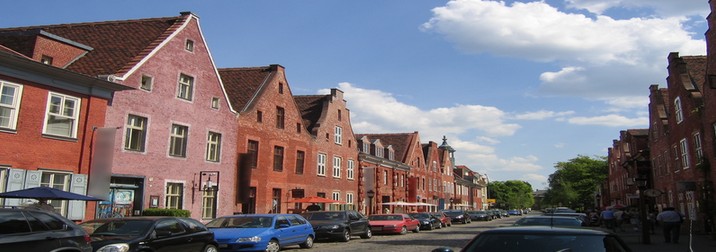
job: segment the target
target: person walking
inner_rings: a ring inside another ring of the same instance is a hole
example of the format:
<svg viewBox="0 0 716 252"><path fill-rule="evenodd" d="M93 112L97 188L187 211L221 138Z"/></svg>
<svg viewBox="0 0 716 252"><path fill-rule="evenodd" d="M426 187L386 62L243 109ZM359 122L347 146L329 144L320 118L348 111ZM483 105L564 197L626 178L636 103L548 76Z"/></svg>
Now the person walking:
<svg viewBox="0 0 716 252"><path fill-rule="evenodd" d="M624 231L623 225L624 221L624 214L625 214L623 210L618 208L614 213L615 220L616 220L614 229L617 230Z"/></svg>
<svg viewBox="0 0 716 252"><path fill-rule="evenodd" d="M600 217L601 221L605 226L607 229L611 229L614 232L616 232L616 221L613 209L610 207L603 211L601 212Z"/></svg>
<svg viewBox="0 0 716 252"><path fill-rule="evenodd" d="M668 207L663 209L663 211L657 215L656 220L661 223L663 227L663 231L664 237L666 243L679 243L680 229L681 224L683 221L683 216L679 212L675 211L675 207Z"/></svg>

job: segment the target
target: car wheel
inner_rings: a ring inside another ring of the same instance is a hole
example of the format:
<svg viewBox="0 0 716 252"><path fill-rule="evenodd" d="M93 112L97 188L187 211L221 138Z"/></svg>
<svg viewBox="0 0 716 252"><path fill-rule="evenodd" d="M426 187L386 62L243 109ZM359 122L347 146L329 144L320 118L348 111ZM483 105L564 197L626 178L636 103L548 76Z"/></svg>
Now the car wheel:
<svg viewBox="0 0 716 252"><path fill-rule="evenodd" d="M205 252L218 252L218 251L217 247L212 244L207 244L209 245L206 245L202 251Z"/></svg>
<svg viewBox="0 0 716 252"><path fill-rule="evenodd" d="M413 231L413 233L419 233L420 231L420 226L419 225L417 226L416 227Z"/></svg>
<svg viewBox="0 0 716 252"><path fill-rule="evenodd" d="M342 237L339 239L344 242L348 242L349 241L351 237L350 232L350 230L346 229L343 232Z"/></svg>
<svg viewBox="0 0 716 252"><path fill-rule="evenodd" d="M363 239L370 239L372 236L372 232L370 228L371 227L366 227L366 231L363 235L359 236Z"/></svg>
<svg viewBox="0 0 716 252"><path fill-rule="evenodd" d="M267 247L265 251L268 252L279 252L280 250L280 246L277 240L270 240L268 243Z"/></svg>
<svg viewBox="0 0 716 252"><path fill-rule="evenodd" d="M304 243L299 244L300 247L303 248L312 248L314 241L313 237L309 235L306 239Z"/></svg>
<svg viewBox="0 0 716 252"><path fill-rule="evenodd" d="M407 234L407 230L408 231L406 226L403 226L401 229L400 233L398 234L402 235Z"/></svg>
<svg viewBox="0 0 716 252"><path fill-rule="evenodd" d="M437 229L441 229L442 228L442 224L438 223L437 227L435 228Z"/></svg>

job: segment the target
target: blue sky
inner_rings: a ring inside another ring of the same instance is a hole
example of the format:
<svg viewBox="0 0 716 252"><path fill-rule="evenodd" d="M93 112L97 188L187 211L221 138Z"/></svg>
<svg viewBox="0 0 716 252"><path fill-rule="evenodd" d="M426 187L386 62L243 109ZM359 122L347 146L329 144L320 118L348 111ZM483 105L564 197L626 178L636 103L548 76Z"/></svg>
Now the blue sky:
<svg viewBox="0 0 716 252"><path fill-rule="evenodd" d="M709 12L708 0L545 0L541 1L433 0L372 0L350 1L318 0L294 1L43 1L25 0L6 2L0 27L7 27L175 16L184 10L197 14L213 57L218 67L241 67L280 64L286 68L289 84L294 94L317 94L336 87L344 91L351 110L353 128L356 133L390 133L419 131L424 143L430 140L440 143L443 135L455 149L457 162L489 176L491 181L525 180L536 189L546 188L548 175L554 172L554 164L582 155L604 156L621 129L648 128L648 86L654 84L665 87L667 56L672 51L683 55L705 55L706 16Z"/></svg>

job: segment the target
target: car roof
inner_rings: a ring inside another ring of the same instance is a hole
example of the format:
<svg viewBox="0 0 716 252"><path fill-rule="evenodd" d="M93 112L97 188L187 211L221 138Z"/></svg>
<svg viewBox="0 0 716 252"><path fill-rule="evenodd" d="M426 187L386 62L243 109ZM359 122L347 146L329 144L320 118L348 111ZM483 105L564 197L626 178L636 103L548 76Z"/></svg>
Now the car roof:
<svg viewBox="0 0 716 252"><path fill-rule="evenodd" d="M482 232L479 234L541 234L556 235L560 234L583 235L607 235L610 233L603 231L591 229L577 228L558 227L544 226L516 226L514 227L501 227L488 230Z"/></svg>

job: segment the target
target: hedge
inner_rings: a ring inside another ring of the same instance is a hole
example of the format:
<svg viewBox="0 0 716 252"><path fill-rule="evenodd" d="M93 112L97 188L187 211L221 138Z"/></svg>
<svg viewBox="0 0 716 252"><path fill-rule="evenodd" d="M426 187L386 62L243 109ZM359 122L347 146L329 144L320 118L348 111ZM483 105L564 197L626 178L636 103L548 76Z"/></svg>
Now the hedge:
<svg viewBox="0 0 716 252"><path fill-rule="evenodd" d="M142 215L145 216L166 216L185 217L189 217L191 216L191 212L189 210L177 209L152 208L148 208L143 211Z"/></svg>

